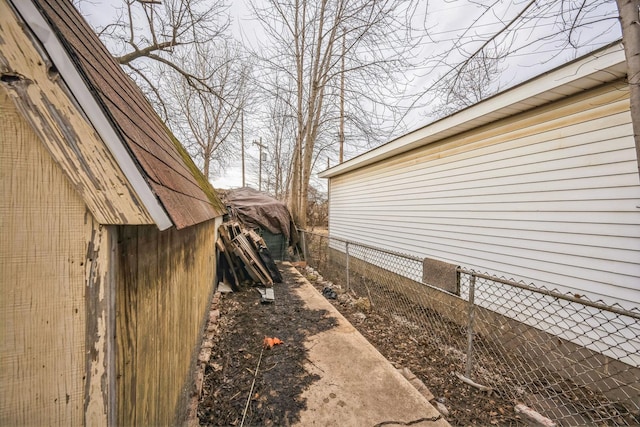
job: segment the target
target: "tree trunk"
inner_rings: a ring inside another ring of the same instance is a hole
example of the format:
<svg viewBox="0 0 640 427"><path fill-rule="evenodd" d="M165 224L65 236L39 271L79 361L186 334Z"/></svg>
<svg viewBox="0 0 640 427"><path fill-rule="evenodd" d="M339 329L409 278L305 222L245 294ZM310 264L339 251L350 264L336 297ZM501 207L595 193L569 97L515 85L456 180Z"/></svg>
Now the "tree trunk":
<svg viewBox="0 0 640 427"><path fill-rule="evenodd" d="M343 31L342 40L341 68L340 79L340 111L339 134L339 158L338 162L339 164L343 163L344 159L344 146L345 138L344 129L345 111L344 107L345 85L345 80L344 76L345 70L345 63L346 47L345 43L346 37L346 32Z"/></svg>
<svg viewBox="0 0 640 427"><path fill-rule="evenodd" d="M303 227L303 226L300 222L300 198L301 176L301 161L300 150L302 142L299 138L295 146L293 155L291 177L291 190L288 198L289 202L289 209L292 216L293 220L298 226Z"/></svg>
<svg viewBox="0 0 640 427"><path fill-rule="evenodd" d="M304 84L303 80L304 70L304 52L306 43L304 26L306 22L306 6L304 1L295 0L294 9L295 10L294 23L293 40L295 47L296 81L297 123L296 140L292 162L293 170L291 175L291 179L289 199L289 207L294 222L300 227L305 227L300 221L300 206L302 179L302 150L304 142L304 122L302 109L304 97Z"/></svg>
<svg viewBox="0 0 640 427"><path fill-rule="evenodd" d="M208 181L209 179L210 167L211 157L211 153L209 150L205 150L204 155L203 169L202 172Z"/></svg>
<svg viewBox="0 0 640 427"><path fill-rule="evenodd" d="M627 70L628 82L630 90L630 106L639 172L640 174L640 0L616 0L620 16L620 20L624 47L627 64Z"/></svg>

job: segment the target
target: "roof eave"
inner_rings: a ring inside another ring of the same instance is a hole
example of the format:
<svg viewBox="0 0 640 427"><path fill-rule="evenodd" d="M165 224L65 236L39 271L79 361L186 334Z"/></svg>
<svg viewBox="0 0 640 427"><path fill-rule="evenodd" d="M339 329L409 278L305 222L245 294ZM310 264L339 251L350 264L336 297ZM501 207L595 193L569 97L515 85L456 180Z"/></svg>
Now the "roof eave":
<svg viewBox="0 0 640 427"><path fill-rule="evenodd" d="M104 113L101 107L85 84L83 79L66 51L49 25L31 1L9 0L14 8L19 12L22 18L32 32L38 39L52 61L82 110L114 157L129 182L144 205L159 230L169 229L173 224L170 218L132 158L127 148L116 131L111 121Z"/></svg>
<svg viewBox="0 0 640 427"><path fill-rule="evenodd" d="M523 83L460 111L395 139L377 148L362 154L348 161L319 173L320 178L331 178L451 136L474 127L514 115L531 108L526 106L542 94L562 87L571 88L556 98L559 99L570 96L588 88L619 79L626 74L625 56L621 43L616 42L569 63L533 78ZM498 118L494 114L491 120L483 119L490 113L498 113ZM515 105L518 111L504 112L508 109L512 111ZM557 99L547 99L545 103L552 102ZM538 101L537 105L544 105Z"/></svg>

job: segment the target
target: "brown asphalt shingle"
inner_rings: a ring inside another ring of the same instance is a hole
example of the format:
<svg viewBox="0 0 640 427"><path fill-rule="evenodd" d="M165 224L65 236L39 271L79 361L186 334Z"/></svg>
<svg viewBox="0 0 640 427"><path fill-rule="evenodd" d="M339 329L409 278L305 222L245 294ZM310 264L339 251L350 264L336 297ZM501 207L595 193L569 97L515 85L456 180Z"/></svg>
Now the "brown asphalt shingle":
<svg viewBox="0 0 640 427"><path fill-rule="evenodd" d="M138 87L124 72L69 0L33 0L35 4L54 30L80 73L85 79L85 83L114 125L122 140L176 227L180 229L211 219L222 214L224 207L208 182L195 166L177 140L173 137Z"/></svg>

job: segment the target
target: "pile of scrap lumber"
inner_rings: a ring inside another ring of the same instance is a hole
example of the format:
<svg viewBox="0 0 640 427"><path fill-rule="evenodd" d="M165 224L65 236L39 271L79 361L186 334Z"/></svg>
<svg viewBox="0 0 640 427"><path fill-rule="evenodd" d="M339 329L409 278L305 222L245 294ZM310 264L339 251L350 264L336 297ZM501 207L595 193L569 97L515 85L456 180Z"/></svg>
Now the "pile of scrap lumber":
<svg viewBox="0 0 640 427"><path fill-rule="evenodd" d="M255 231L246 228L236 221L222 223L219 229L219 237L216 243L219 253L219 281L228 285L233 289L237 291L242 284L257 285L272 287L274 282L278 283L282 282L282 278L275 264L263 239Z"/></svg>

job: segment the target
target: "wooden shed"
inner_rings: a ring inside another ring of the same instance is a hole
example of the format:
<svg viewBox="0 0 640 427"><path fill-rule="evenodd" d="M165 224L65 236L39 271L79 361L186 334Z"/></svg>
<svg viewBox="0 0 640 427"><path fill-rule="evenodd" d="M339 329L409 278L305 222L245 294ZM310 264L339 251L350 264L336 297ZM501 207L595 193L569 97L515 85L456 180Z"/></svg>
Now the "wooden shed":
<svg viewBox="0 0 640 427"><path fill-rule="evenodd" d="M583 295L632 308L640 305L640 189L638 160L632 132L625 58L621 44L613 44L535 78L450 116L409 133L320 174L329 180L329 224L330 236L442 261L498 276Z"/></svg>
<svg viewBox="0 0 640 427"><path fill-rule="evenodd" d="M0 379L0 425L166 425L180 422L192 384L192 370L216 278L215 249L216 234L224 207L178 141L169 132L133 81L125 74L68 0L1 0L0 5L0 229L0 326L1 336Z"/></svg>

